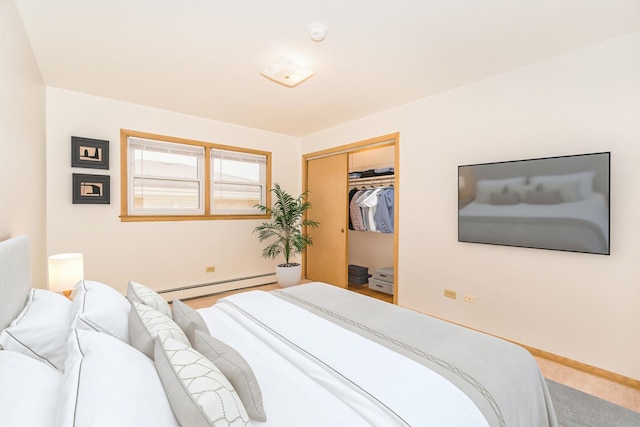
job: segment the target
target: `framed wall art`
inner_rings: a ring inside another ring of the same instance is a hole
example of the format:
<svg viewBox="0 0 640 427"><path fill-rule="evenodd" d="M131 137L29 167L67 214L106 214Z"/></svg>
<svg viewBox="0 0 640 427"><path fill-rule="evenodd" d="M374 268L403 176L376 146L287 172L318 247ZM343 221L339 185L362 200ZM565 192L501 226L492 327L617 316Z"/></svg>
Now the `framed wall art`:
<svg viewBox="0 0 640 427"><path fill-rule="evenodd" d="M71 136L72 146L72 154L71 159L72 167L76 167L100 169L109 169L109 141Z"/></svg>
<svg viewBox="0 0 640 427"><path fill-rule="evenodd" d="M110 175L71 174L73 178L72 191L72 200L73 204L110 204Z"/></svg>

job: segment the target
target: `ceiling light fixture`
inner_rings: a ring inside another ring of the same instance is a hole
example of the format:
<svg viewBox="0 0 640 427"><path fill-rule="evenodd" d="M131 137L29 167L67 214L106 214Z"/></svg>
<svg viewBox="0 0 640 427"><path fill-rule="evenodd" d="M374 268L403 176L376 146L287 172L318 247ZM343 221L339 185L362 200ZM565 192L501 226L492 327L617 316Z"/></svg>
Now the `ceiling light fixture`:
<svg viewBox="0 0 640 427"><path fill-rule="evenodd" d="M315 74L315 71L309 69L285 56L281 56L260 73L264 76L275 82L282 84L288 87L294 87L306 80Z"/></svg>
<svg viewBox="0 0 640 427"><path fill-rule="evenodd" d="M325 24L319 23L315 23L313 24L312 24L308 27L309 31L309 35L312 40L316 42L320 42L324 40L326 36L327 28Z"/></svg>

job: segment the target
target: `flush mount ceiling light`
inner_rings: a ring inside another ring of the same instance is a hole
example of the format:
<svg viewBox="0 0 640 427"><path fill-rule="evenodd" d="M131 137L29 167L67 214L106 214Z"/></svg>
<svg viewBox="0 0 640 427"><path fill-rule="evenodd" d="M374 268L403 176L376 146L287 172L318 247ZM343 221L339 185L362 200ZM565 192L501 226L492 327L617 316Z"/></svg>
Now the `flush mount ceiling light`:
<svg viewBox="0 0 640 427"><path fill-rule="evenodd" d="M315 74L315 71L309 69L287 57L281 56L273 63L261 72L262 75L273 81L284 85L288 87L294 87L306 80Z"/></svg>

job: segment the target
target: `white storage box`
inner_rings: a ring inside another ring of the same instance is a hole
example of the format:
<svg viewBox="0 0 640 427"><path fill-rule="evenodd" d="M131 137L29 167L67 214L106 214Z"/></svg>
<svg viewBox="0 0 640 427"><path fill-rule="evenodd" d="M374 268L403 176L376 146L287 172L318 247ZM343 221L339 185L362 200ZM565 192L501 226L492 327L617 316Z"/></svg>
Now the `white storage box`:
<svg viewBox="0 0 640 427"><path fill-rule="evenodd" d="M389 294L393 295L393 282L389 282L373 278L369 278L369 288L375 290Z"/></svg>
<svg viewBox="0 0 640 427"><path fill-rule="evenodd" d="M382 268L374 270L373 274L373 278L382 281L394 283L394 273L393 268L388 267L390 268Z"/></svg>

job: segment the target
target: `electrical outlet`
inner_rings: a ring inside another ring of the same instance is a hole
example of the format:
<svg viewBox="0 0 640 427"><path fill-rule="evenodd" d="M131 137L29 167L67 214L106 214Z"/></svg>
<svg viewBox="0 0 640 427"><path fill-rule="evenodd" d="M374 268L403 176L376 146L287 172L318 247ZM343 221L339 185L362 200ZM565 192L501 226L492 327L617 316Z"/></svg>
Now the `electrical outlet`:
<svg viewBox="0 0 640 427"><path fill-rule="evenodd" d="M447 289L444 289L444 296L450 298L455 299L457 298L457 294L455 291Z"/></svg>
<svg viewBox="0 0 640 427"><path fill-rule="evenodd" d="M215 266L208 266L206 267L206 271L207 273L211 273L215 272Z"/></svg>
<svg viewBox="0 0 640 427"><path fill-rule="evenodd" d="M464 301L470 303L475 304L476 302L476 297L472 295L466 294L464 297Z"/></svg>

